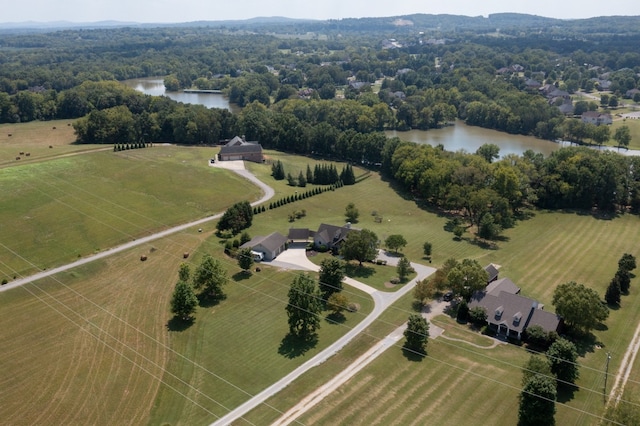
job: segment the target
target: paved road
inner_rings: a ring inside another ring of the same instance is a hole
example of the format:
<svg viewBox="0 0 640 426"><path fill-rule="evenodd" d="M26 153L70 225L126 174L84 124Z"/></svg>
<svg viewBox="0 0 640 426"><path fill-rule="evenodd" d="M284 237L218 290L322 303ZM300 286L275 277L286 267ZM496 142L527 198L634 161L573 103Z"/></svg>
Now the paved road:
<svg viewBox="0 0 640 426"><path fill-rule="evenodd" d="M61 272L66 271L129 249L167 236L220 218L223 213L219 213L214 215L171 228L124 244L78 260L72 263L37 273L33 275L15 280L7 284L0 286L0 292L8 290ZM264 191L264 195L258 200L252 203L251 206L263 203L273 197L275 193L273 189L259 180L252 174L248 171L244 169L244 163L241 161L230 161L228 162L218 162L214 166L231 170L249 180L257 185Z"/></svg>
<svg viewBox="0 0 640 426"><path fill-rule="evenodd" d="M417 277L403 286L403 288L395 292L383 292L376 290L365 284L349 278L344 282L363 290L371 295L374 301L374 308L369 315L346 334L314 357L303 364L281 379L213 423L212 426L228 425L240 418L253 409L282 390L300 376L312 368L321 364L337 353L347 344L370 325L390 306L400 298L412 290L417 281L424 279L435 272L435 268L411 263L417 273ZM317 271L319 267L308 260L304 247L290 247L287 251L279 255L277 259L267 264L288 269L309 270ZM383 340L391 345L394 342L387 342L388 337Z"/></svg>

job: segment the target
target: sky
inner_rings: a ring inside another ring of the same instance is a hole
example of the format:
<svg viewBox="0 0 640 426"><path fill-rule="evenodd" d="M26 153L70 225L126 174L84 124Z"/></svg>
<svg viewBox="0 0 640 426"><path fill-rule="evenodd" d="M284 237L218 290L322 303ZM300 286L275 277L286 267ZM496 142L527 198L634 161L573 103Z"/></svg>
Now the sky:
<svg viewBox="0 0 640 426"><path fill-rule="evenodd" d="M0 0L0 22L50 22L54 21L91 22L110 20L146 23L173 23L206 20L248 19L253 17L280 16L293 18L326 19L397 16L416 13L476 16L505 12L523 13L563 19L576 19L600 16L623 15L640 15L640 0L618 0L610 3L585 0L539 0L535 1L491 0L400 0L317 0L313 1L295 0L82 0Z"/></svg>

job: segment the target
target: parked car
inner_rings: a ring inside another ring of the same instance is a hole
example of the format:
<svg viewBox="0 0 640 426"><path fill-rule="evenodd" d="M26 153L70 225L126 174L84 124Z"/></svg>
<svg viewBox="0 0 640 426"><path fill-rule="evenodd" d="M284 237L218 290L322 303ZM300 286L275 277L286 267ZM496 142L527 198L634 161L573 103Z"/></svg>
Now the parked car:
<svg viewBox="0 0 640 426"><path fill-rule="evenodd" d="M451 290L443 295L443 300L449 302L447 301L451 301L453 298L453 293Z"/></svg>

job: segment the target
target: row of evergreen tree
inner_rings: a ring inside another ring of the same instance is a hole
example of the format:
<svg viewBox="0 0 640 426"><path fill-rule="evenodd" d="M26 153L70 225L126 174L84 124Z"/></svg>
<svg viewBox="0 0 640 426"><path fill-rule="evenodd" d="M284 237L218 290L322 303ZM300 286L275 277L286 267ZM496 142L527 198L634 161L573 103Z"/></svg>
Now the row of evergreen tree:
<svg viewBox="0 0 640 426"><path fill-rule="evenodd" d="M606 302L611 305L619 305L621 301L621 294L625 295L629 294L630 283L632 274L631 271L636 268L636 258L632 255L628 253L624 253L618 263L619 267L606 290L605 297Z"/></svg>
<svg viewBox="0 0 640 426"><path fill-rule="evenodd" d="M125 150L138 149L150 147L153 145L150 143L139 142L139 143L116 144L114 144L113 152L117 152Z"/></svg>
<svg viewBox="0 0 640 426"><path fill-rule="evenodd" d="M305 187L307 183L319 185L333 185L340 181L345 185L354 185L356 180L353 169L350 164L346 164L339 174L334 164L316 164L313 171L307 163L306 174L300 171L296 180L290 173L285 173L284 164L279 160L272 164L272 176L277 180L288 179L290 185L295 186Z"/></svg>
<svg viewBox="0 0 640 426"><path fill-rule="evenodd" d="M299 193L282 198L276 201L269 204L269 210L274 209L293 202L311 197L328 191L332 191L343 186L342 182L338 181L338 182L332 185L323 187L316 187L312 189L305 192Z"/></svg>

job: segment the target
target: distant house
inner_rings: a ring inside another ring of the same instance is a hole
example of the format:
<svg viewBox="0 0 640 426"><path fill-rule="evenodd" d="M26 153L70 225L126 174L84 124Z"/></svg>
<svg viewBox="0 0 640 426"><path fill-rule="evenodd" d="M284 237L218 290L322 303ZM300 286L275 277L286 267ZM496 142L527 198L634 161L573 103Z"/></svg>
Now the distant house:
<svg viewBox="0 0 640 426"><path fill-rule="evenodd" d="M636 88L635 88L628 90L625 94L625 98L632 99L635 95L640 93L640 90Z"/></svg>
<svg viewBox="0 0 640 426"><path fill-rule="evenodd" d="M275 232L267 236L258 236L251 239L251 240L240 246L240 248L250 248L256 257L256 253L261 253L264 260L269 261L274 259L286 249L287 238L278 232Z"/></svg>
<svg viewBox="0 0 640 426"><path fill-rule="evenodd" d="M562 104L558 107L559 110L563 115L568 116L573 115L574 110L574 106L571 99L565 99Z"/></svg>
<svg viewBox="0 0 640 426"><path fill-rule="evenodd" d="M610 114L597 112L598 111L587 111L581 114L581 118L583 123L589 123L597 125L605 125L612 124L612 118Z"/></svg>
<svg viewBox="0 0 640 426"><path fill-rule="evenodd" d="M536 91L542 86L541 83L533 79L526 79L525 81L525 85L528 90L536 90Z"/></svg>
<svg viewBox="0 0 640 426"><path fill-rule="evenodd" d="M507 278L502 278L489 284L484 291L476 292L468 305L470 309L478 307L485 309L489 326L496 334L520 340L525 329L534 325L540 326L545 332L558 331L562 323L561 319L558 315L543 310L544 306L533 299L520 295L520 288Z"/></svg>
<svg viewBox="0 0 640 426"><path fill-rule="evenodd" d="M218 155L218 159L221 161L244 160L260 163L264 161L262 146L257 142L248 142L242 137L236 136L222 147Z"/></svg>

